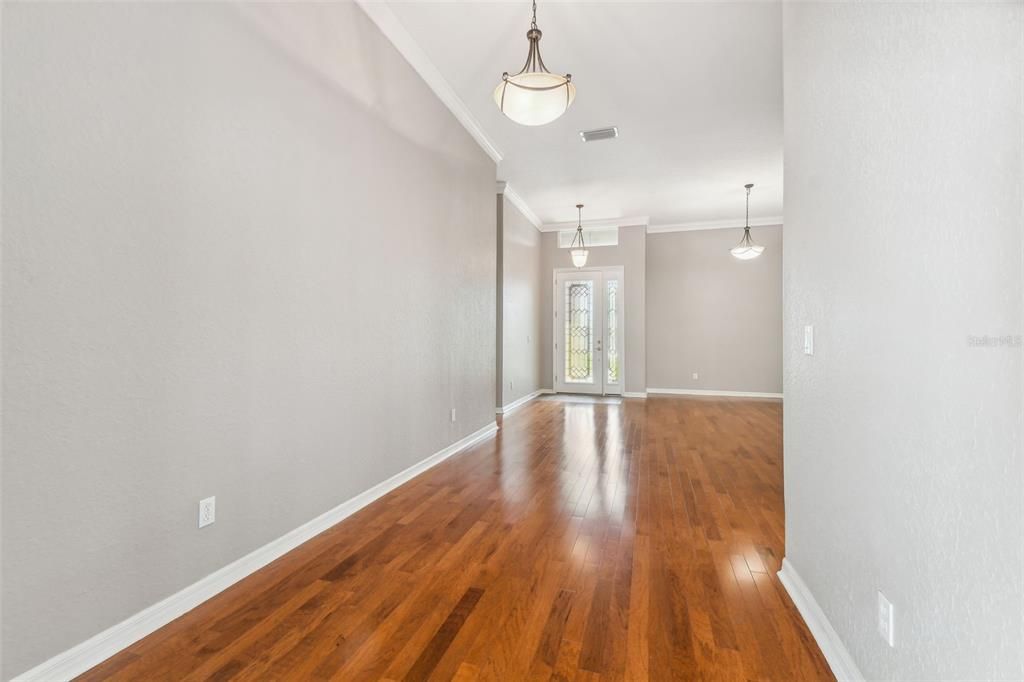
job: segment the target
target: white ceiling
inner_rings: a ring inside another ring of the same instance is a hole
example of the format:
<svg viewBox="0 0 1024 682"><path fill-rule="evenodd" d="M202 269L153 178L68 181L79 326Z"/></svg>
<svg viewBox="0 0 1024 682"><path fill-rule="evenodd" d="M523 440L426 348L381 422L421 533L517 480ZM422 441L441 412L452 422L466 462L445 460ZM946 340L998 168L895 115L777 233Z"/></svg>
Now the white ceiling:
<svg viewBox="0 0 1024 682"><path fill-rule="evenodd" d="M681 224L743 220L745 183L756 183L751 199L751 219L782 216L782 162L783 158L781 4L776 2L541 2L538 6L538 26L544 33L540 48L549 70L571 74L578 90L575 103L562 118L544 127L523 127L503 117L491 97L503 71L517 72L526 58L530 2L386 2L396 18L454 91L503 158L498 167L498 179L505 180L545 224L576 220L575 203L583 202L585 220L649 215L651 225ZM613 125L619 126L619 139L584 144L578 131Z"/></svg>

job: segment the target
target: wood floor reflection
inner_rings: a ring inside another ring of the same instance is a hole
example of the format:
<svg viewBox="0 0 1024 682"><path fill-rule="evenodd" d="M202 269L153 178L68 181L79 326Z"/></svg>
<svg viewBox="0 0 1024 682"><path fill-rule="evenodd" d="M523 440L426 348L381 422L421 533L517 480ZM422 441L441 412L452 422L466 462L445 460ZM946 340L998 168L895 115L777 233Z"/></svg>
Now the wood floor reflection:
<svg viewBox="0 0 1024 682"><path fill-rule="evenodd" d="M476 680L833 680L817 647L775 576L783 554L781 402L667 397L623 401L619 404L535 400L506 417L498 436L444 462L91 671L80 679L155 680Z"/></svg>

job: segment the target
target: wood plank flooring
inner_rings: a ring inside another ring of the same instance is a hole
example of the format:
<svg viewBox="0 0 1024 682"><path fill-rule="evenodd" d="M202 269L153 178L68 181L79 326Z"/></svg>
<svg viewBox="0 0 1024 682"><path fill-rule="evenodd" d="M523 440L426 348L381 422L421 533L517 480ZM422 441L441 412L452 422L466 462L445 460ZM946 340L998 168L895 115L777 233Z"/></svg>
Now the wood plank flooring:
<svg viewBox="0 0 1024 682"><path fill-rule="evenodd" d="M506 417L498 436L444 462L82 676L82 680L719 680L833 680L833 676L775 574L784 553L780 403L775 401L661 397L618 404L535 400Z"/></svg>

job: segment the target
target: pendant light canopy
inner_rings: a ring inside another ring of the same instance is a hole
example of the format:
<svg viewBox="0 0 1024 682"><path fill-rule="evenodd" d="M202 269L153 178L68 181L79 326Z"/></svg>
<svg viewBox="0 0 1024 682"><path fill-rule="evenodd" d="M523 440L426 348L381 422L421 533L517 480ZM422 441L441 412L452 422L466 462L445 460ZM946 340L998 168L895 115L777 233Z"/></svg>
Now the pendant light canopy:
<svg viewBox="0 0 1024 682"><path fill-rule="evenodd" d="M749 222L749 203L750 195L753 184L745 184L746 194L746 220L743 238L739 244L730 251L735 258L742 260L749 260L757 257L761 255L766 247L756 244L751 238Z"/></svg>
<svg viewBox="0 0 1024 682"><path fill-rule="evenodd" d="M522 69L516 74L503 73L501 82L494 91L494 100L504 115L522 125L537 126L549 123L561 116L572 103L575 97L575 87L571 82L571 74L560 75L549 72L540 55L539 44L542 34L536 23L536 1L534 0L531 26L527 34L529 45L528 57Z"/></svg>
<svg viewBox="0 0 1024 682"><path fill-rule="evenodd" d="M586 266L589 251L585 248L581 216L581 210L584 204L577 204L578 214L579 218L576 233L570 246L570 253L573 264L577 269Z"/></svg>

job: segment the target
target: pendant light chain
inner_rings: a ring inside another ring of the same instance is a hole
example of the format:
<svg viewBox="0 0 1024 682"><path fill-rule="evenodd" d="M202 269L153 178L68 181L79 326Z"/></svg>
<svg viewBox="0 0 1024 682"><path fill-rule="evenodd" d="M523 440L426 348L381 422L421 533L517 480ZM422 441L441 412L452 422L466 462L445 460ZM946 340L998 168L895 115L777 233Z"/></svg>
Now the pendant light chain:
<svg viewBox="0 0 1024 682"><path fill-rule="evenodd" d="M570 254L573 265L577 268L581 268L586 265L588 254L583 236L582 221L582 212L583 204L577 204L578 216L578 223L576 233L570 245Z"/></svg>
<svg viewBox="0 0 1024 682"><path fill-rule="evenodd" d="M532 15L531 28L535 30L538 28L537 25L536 15L537 9L537 4L536 0L533 0L532 7Z"/></svg>
<svg viewBox="0 0 1024 682"><path fill-rule="evenodd" d="M752 238L749 217L750 194L754 184L745 184L746 193L745 224L743 236L740 242L737 246L730 250L733 256L740 260L748 260L759 257L766 248L755 243Z"/></svg>
<svg viewBox="0 0 1024 682"><path fill-rule="evenodd" d="M749 200L751 191L751 187L747 185L746 190L746 216L745 225L747 230L749 230Z"/></svg>
<svg viewBox="0 0 1024 682"><path fill-rule="evenodd" d="M745 229L743 239L744 244L749 247L753 245L752 238L750 234L749 215L749 201L751 192L753 185L749 184L745 185L746 193L746 206Z"/></svg>
<svg viewBox="0 0 1024 682"><path fill-rule="evenodd" d="M578 211L578 225L576 233L569 247L574 249L578 238L579 242L579 248L583 249L585 246L582 227L582 220L581 216L583 205L578 203L577 207Z"/></svg>

